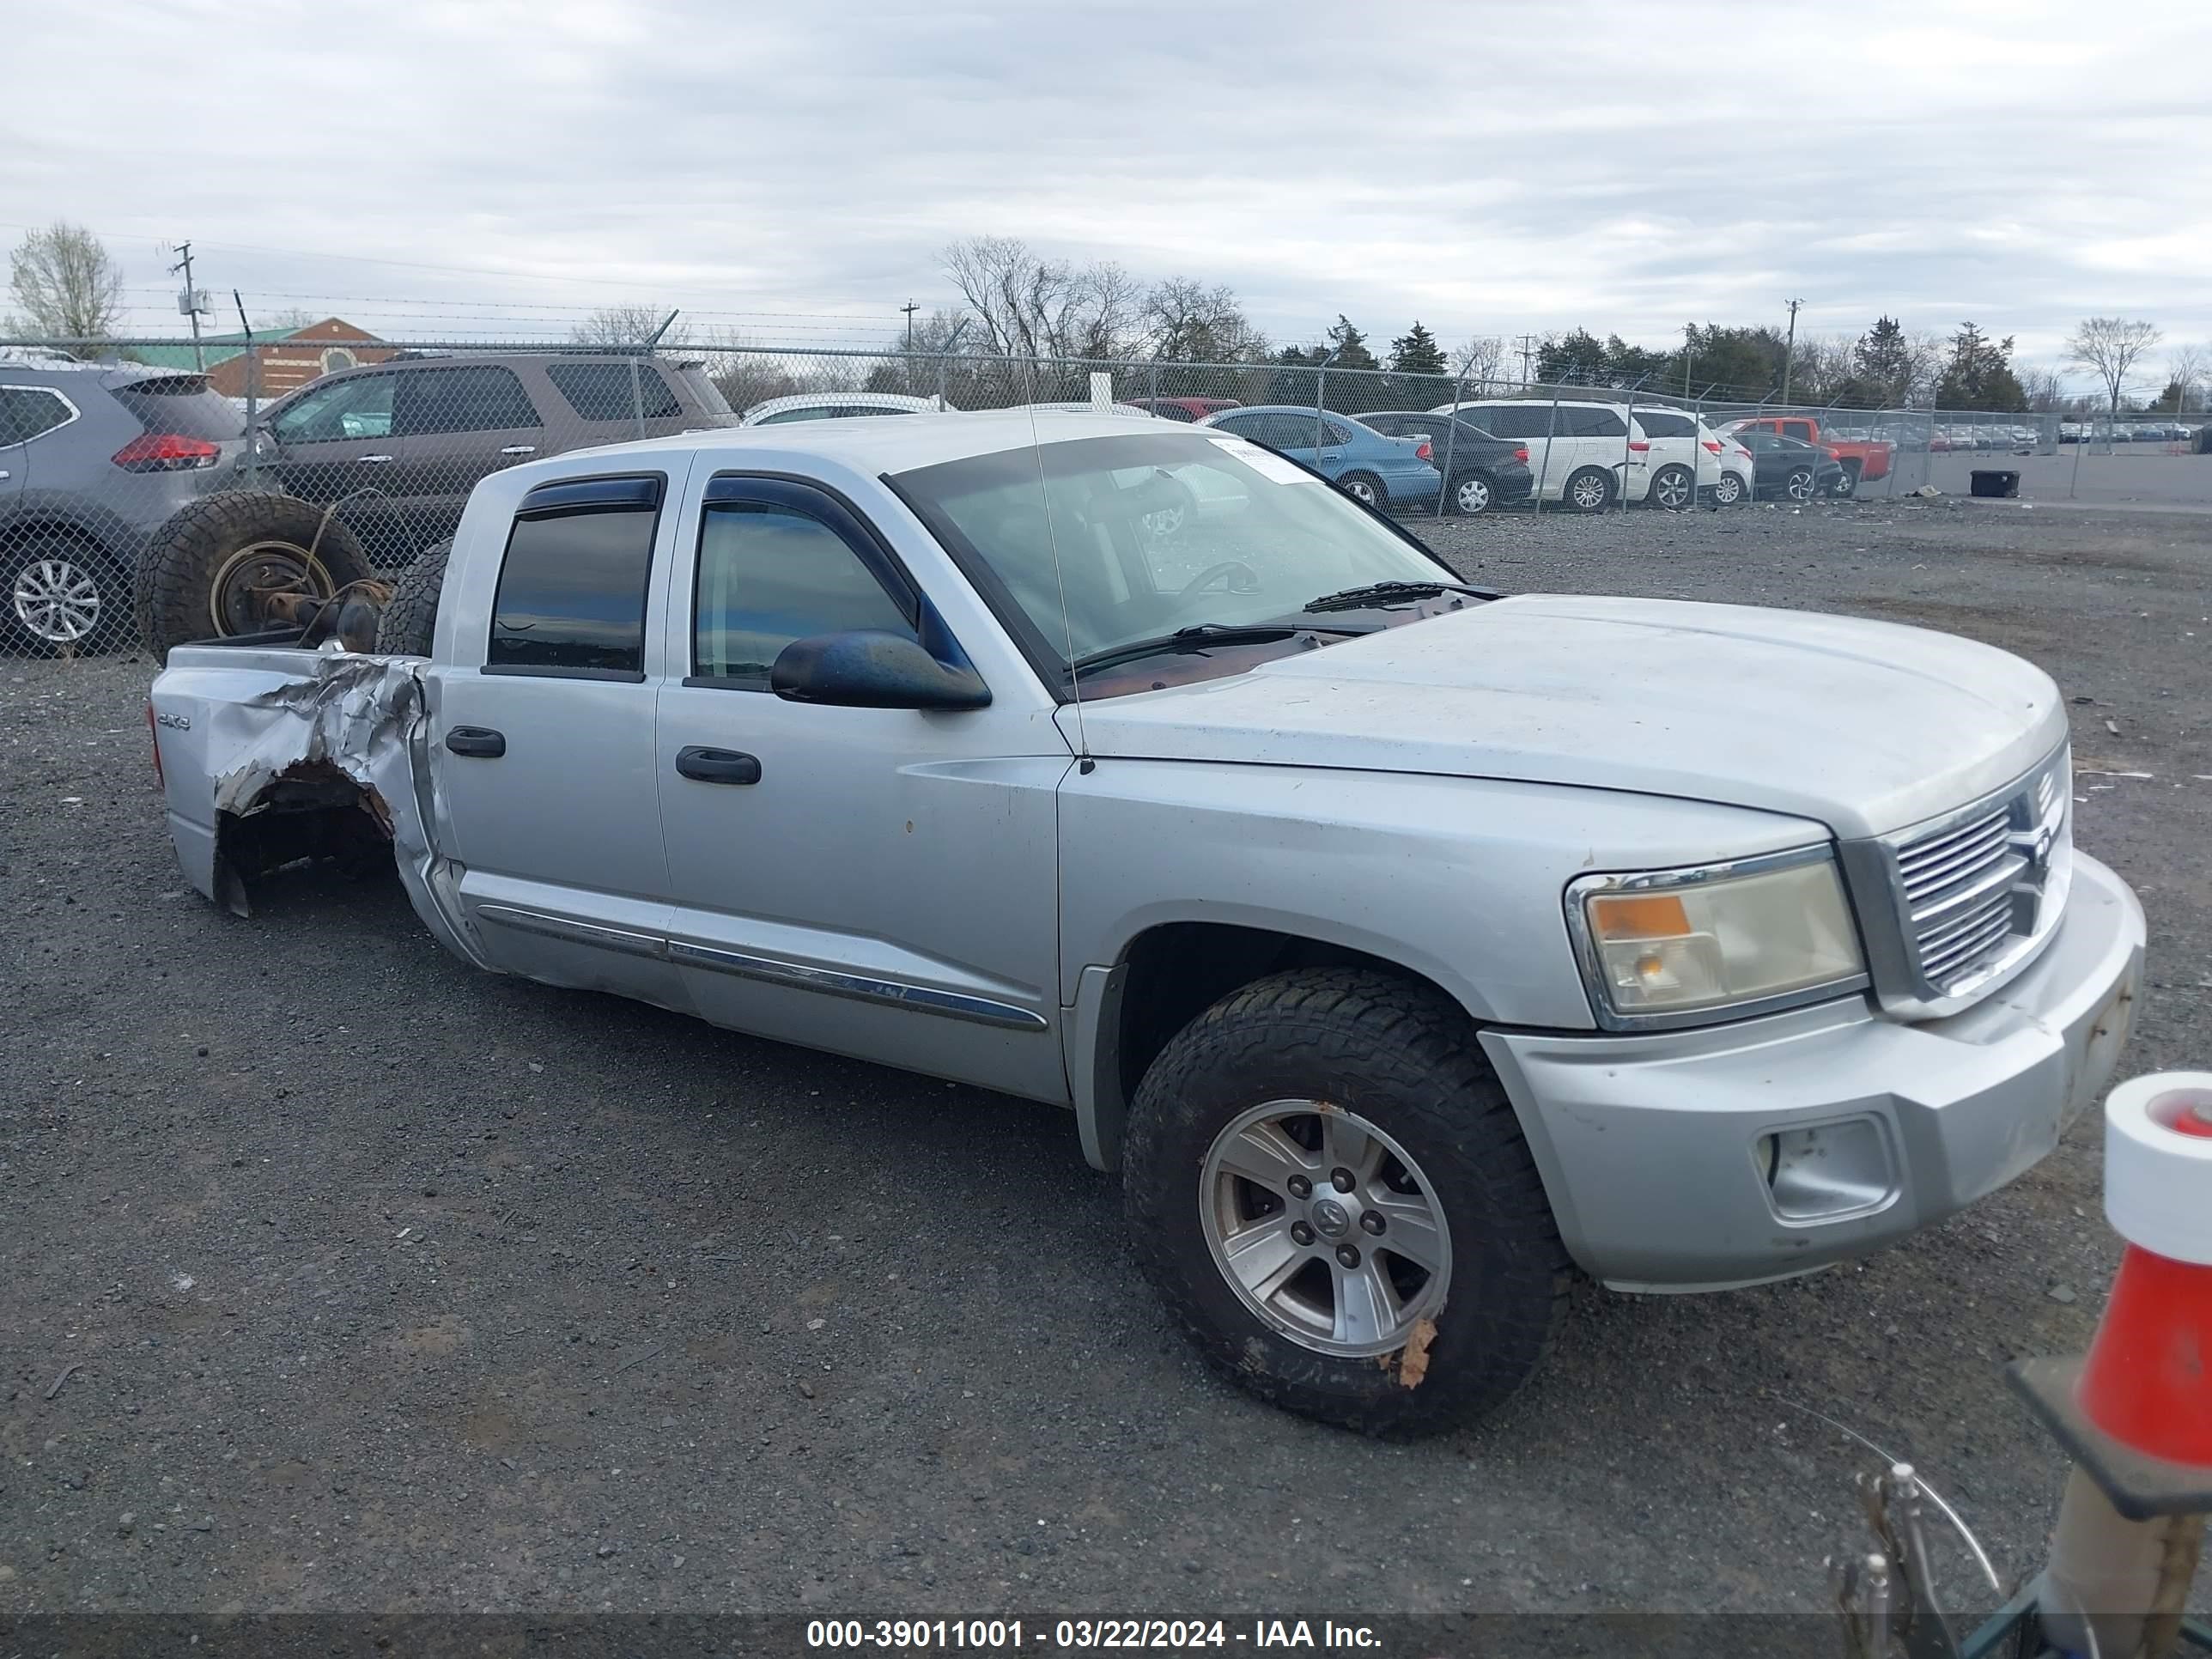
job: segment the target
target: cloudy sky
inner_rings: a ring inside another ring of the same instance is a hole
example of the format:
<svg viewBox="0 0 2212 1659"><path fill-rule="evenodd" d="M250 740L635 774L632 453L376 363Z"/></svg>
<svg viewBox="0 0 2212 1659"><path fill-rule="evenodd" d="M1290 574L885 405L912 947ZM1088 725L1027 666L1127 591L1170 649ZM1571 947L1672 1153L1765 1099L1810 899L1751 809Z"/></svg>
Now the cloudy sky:
<svg viewBox="0 0 2212 1659"><path fill-rule="evenodd" d="M2212 9L2189 0L2112 4L1740 1L1202 0L750 2L746 0L386 0L370 7L302 0L7 1L0 27L15 72L0 109L0 240L62 216L94 228L125 266L140 326L177 324L161 246L191 237L203 286L243 289L256 309L334 312L393 334L551 332L599 304L659 303L781 343L870 343L897 328L901 302L949 303L936 251L968 234L1016 234L1043 252L1231 283L1273 337L1310 340L1342 311L1381 341L1418 317L1445 339L1586 326L1664 346L1686 321L1775 322L1802 296L1801 330L1856 333L1882 312L1947 331L1967 317L2048 362L2074 319L2094 312L2151 318L2175 344L2212 340L2212 147L2205 143Z"/></svg>

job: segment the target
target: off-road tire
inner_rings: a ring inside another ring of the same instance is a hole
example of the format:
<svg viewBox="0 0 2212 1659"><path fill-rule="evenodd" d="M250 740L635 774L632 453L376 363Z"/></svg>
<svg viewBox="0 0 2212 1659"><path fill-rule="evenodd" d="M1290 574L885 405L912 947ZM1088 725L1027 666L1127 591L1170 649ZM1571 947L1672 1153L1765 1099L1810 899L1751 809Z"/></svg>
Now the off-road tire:
<svg viewBox="0 0 2212 1659"><path fill-rule="evenodd" d="M430 545L397 577L392 598L385 607L379 625L377 649L382 653L428 656L431 653L438 608L453 540L448 537Z"/></svg>
<svg viewBox="0 0 2212 1659"><path fill-rule="evenodd" d="M1171 1040L1146 1072L1133 1104L1125 1135L1124 1205L1138 1260L1201 1353L1231 1381L1269 1402L1323 1421L1382 1437L1407 1437L1443 1431L1498 1407L1528 1378L1548 1349L1572 1274L1538 1173L1511 1108L1462 1011L1430 987L1371 969L1328 968L1290 971L1254 981L1213 1005ZM1400 1380L1404 1352L1356 1359L1322 1352L1294 1341L1255 1316L1212 1258L1201 1216L1203 1166L1218 1133L1243 1110L1280 1097L1332 1102L1364 1118L1406 1146L1431 1182L1451 1243L1452 1270L1424 1375L1413 1388Z"/></svg>
<svg viewBox="0 0 2212 1659"><path fill-rule="evenodd" d="M1561 504L1571 511L1593 514L1605 512L1613 506L1618 488L1618 482L1613 473L1605 468L1591 466L1578 469L1567 478L1562 490ZM1589 480L1596 480L1598 486L1595 491L1577 487Z"/></svg>
<svg viewBox="0 0 2212 1659"><path fill-rule="evenodd" d="M333 514L325 523L325 508L276 491L239 490L212 495L187 503L150 537L139 563L135 598L139 635L159 662L174 645L220 635L226 631L214 614L213 587L222 568L236 551L258 542L285 543L305 556L311 548L331 591L371 575L371 566L353 532Z"/></svg>

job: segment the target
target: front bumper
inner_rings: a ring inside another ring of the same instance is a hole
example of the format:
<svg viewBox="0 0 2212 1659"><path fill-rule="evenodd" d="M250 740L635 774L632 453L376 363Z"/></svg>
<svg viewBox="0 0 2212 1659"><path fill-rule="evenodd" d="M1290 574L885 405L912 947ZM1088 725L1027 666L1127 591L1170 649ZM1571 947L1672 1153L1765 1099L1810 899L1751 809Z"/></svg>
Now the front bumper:
<svg viewBox="0 0 2212 1659"><path fill-rule="evenodd" d="M2077 853L2066 916L2035 963L1972 1008L1949 1018L1909 1025L1876 1016L1863 996L1705 1030L1620 1036L1486 1030L1481 1038L1527 1131L1567 1249L1586 1272L1619 1289L1708 1290L1783 1277L1863 1254L1937 1220L2015 1178L2054 1149L2063 1128L2100 1092L2116 1069L2141 980L2146 927L2133 892L2107 867ZM1831 1131L1808 1156L1852 1164L1829 1188L1861 1196L1833 1212L1807 1215L1801 1199L1778 1199L1762 1138L1810 1129Z"/></svg>

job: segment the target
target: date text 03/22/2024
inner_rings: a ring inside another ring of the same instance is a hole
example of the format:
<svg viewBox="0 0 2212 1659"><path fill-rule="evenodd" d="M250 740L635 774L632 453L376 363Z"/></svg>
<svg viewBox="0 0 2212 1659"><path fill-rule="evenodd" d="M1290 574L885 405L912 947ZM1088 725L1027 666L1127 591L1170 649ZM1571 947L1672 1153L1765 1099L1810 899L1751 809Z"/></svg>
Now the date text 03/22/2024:
<svg viewBox="0 0 2212 1659"><path fill-rule="evenodd" d="M1371 1626L1328 1620L1254 1619L1234 1626L1223 1620L1127 1619L1060 1619L1048 1623L1010 1620L819 1620L808 1621L805 1643L811 1649L1018 1650L1031 1645L1065 1650L1168 1650L1207 1648L1373 1650L1381 1643Z"/></svg>

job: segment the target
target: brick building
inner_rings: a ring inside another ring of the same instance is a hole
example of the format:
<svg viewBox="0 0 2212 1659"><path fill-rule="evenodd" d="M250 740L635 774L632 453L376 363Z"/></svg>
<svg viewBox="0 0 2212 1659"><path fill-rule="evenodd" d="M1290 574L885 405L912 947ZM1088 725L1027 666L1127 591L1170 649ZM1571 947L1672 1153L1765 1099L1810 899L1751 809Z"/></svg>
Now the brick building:
<svg viewBox="0 0 2212 1659"><path fill-rule="evenodd" d="M250 358L242 333L204 336L199 347L211 388L224 396L243 398L247 393L249 364L258 370L254 392L262 402L270 401L334 370L386 361L395 350L366 331L337 318L329 318L297 328L256 334ZM188 371L196 367L193 349L188 345L136 348L131 355L155 366Z"/></svg>

